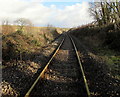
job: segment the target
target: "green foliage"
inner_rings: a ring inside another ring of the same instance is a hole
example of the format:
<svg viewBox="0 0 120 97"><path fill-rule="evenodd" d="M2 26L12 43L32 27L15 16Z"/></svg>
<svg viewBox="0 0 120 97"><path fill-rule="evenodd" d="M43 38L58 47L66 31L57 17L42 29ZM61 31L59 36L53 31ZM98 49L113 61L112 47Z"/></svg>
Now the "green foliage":
<svg viewBox="0 0 120 97"><path fill-rule="evenodd" d="M31 42L33 45L40 46L41 45L39 41L38 43L38 40L31 40Z"/></svg>
<svg viewBox="0 0 120 97"><path fill-rule="evenodd" d="M100 48L96 49L94 48L97 53L96 54L103 59L109 68L110 74L111 75L115 77L116 79L120 79L120 72L119 74L120 66L120 52L118 52L111 50L107 48L103 48L105 49L98 47Z"/></svg>
<svg viewBox="0 0 120 97"><path fill-rule="evenodd" d="M19 28L16 32L16 33L21 34L24 32L20 29Z"/></svg>

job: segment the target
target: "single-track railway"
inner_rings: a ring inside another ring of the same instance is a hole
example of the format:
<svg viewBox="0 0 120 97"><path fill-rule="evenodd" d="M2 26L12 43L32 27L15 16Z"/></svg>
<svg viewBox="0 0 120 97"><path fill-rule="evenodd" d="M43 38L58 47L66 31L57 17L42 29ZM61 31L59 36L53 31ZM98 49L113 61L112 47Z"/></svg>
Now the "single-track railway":
<svg viewBox="0 0 120 97"><path fill-rule="evenodd" d="M90 97L90 94L88 86L82 65L80 61L79 55L78 55L76 46L73 40L70 35L69 35L65 33L64 36L63 40L61 42L53 55L48 62L43 70L33 84L26 94L25 97L63 97Z"/></svg>

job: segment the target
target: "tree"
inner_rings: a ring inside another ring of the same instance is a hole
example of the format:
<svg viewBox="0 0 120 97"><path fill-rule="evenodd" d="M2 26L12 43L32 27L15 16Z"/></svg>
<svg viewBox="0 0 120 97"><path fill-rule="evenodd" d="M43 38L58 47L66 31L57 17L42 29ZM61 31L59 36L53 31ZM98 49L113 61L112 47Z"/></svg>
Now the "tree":
<svg viewBox="0 0 120 97"><path fill-rule="evenodd" d="M118 2L118 0L115 1L117 2L112 2L110 3L106 2L108 6L112 9L111 17L114 23L118 30L119 29L120 31L120 2Z"/></svg>
<svg viewBox="0 0 120 97"><path fill-rule="evenodd" d="M23 31L23 29L26 25L27 28L27 26L31 27L32 25L31 21L29 19L21 18L19 20L18 18L15 22L18 27L18 31Z"/></svg>
<svg viewBox="0 0 120 97"><path fill-rule="evenodd" d="M94 17L97 22L98 26L108 25L112 23L113 24L117 26L117 29L120 29L120 2L118 2L118 0L115 1L117 2L108 2L108 0L103 0L100 2L98 2L90 3L91 8L90 6L90 14Z"/></svg>
<svg viewBox="0 0 120 97"><path fill-rule="evenodd" d="M100 10L101 12L100 7L100 3L99 2L95 2L93 3L89 3L90 5L90 10L89 10L91 15L93 16L99 26L101 25L101 19Z"/></svg>

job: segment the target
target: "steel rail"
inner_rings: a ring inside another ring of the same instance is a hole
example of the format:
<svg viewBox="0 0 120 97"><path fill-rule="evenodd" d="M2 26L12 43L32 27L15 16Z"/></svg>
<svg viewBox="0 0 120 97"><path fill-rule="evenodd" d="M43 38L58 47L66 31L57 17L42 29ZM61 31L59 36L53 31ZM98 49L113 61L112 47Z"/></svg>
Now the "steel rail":
<svg viewBox="0 0 120 97"><path fill-rule="evenodd" d="M77 48L75 44L75 43L70 35L68 35L70 38L74 47L77 57L80 67L84 81L85 86L87 93L88 97L92 97L90 95L90 93L88 85L85 74L83 68L80 58L78 52Z"/></svg>
<svg viewBox="0 0 120 97"><path fill-rule="evenodd" d="M35 81L31 87L25 95L24 97L29 97L30 95L30 94L37 83L44 73L53 59L55 55L56 55L59 50L65 39L64 37L61 42L57 48L55 52L48 62L45 67Z"/></svg>

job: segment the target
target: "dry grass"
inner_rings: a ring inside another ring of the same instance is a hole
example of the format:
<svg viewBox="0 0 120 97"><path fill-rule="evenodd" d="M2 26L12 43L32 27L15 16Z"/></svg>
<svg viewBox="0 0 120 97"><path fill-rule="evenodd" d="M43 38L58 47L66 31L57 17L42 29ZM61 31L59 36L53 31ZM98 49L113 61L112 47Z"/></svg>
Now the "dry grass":
<svg viewBox="0 0 120 97"><path fill-rule="evenodd" d="M7 25L3 25L2 28L2 34L3 32L2 41L3 58L3 60L8 60L8 61L12 59L15 59L20 60L24 56L28 56L32 53L38 53L36 52L40 51L41 47L42 47L49 43L56 38L59 34L60 33L64 30L63 29L59 29L59 33L57 30L59 28L51 27L29 27L25 26L22 31L17 30L18 28L18 27L14 25L15 26Z"/></svg>

